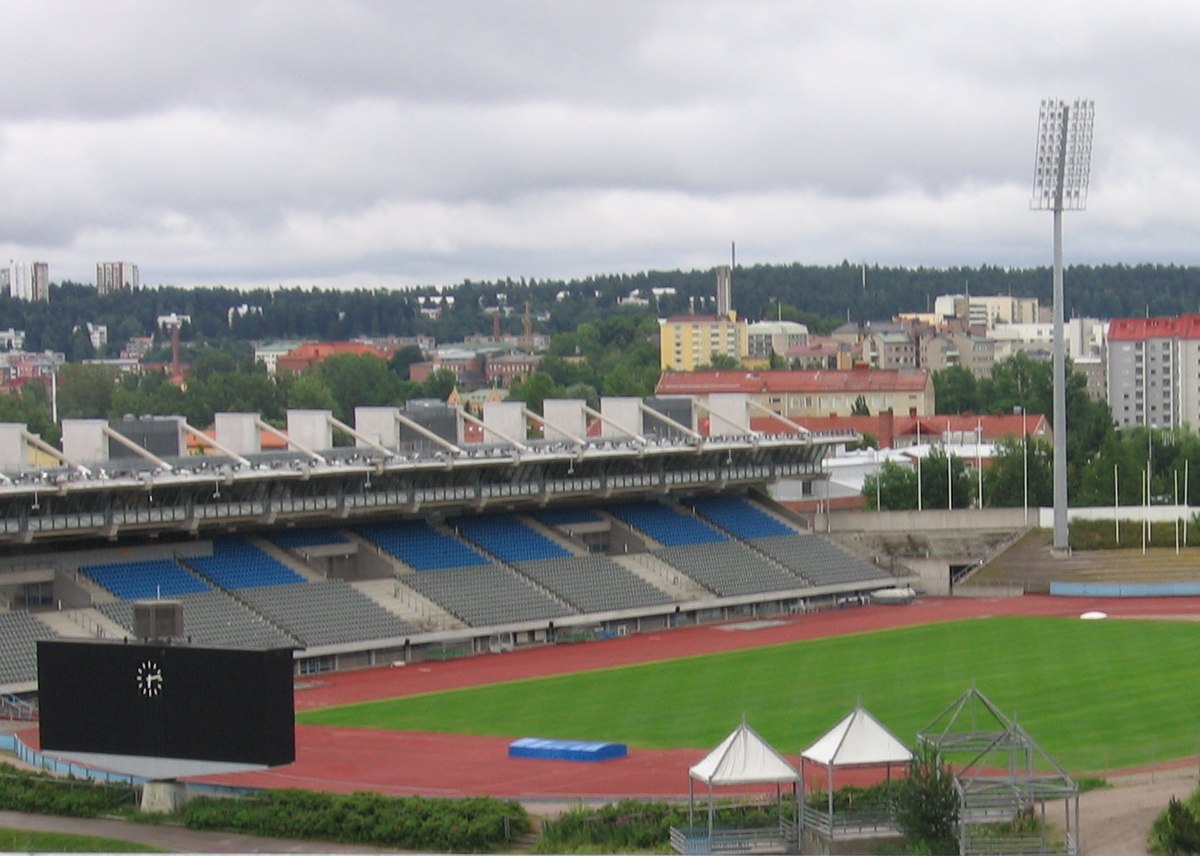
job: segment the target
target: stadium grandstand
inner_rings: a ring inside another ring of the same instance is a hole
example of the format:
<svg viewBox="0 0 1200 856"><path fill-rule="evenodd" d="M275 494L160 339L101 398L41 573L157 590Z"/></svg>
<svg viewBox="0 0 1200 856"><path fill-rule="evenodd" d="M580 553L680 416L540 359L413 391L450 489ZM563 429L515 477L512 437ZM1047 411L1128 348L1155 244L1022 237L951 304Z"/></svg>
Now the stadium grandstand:
<svg viewBox="0 0 1200 856"><path fill-rule="evenodd" d="M545 644L561 638L628 634L694 623L795 612L830 605L897 585L890 572L846 551L770 500L765 487L782 479L809 481L822 477L822 461L832 448L857 438L843 433L818 434L790 424L787 433L766 435L749 428L755 402L733 393L700 403L688 398L604 398L598 411L579 401L546 401L541 415L509 401L484 404L481 417L439 402L356 409L353 426L319 410L289 410L285 429L269 425L254 413L217 414L213 432L201 432L179 417L63 420L61 449L14 423L0 427L0 693L17 703L36 698L36 640L55 637L134 638L134 604L166 599L182 604L182 643L293 648L297 675L496 651L497 638L509 646ZM285 441L286 450L261 448L264 432Z"/></svg>

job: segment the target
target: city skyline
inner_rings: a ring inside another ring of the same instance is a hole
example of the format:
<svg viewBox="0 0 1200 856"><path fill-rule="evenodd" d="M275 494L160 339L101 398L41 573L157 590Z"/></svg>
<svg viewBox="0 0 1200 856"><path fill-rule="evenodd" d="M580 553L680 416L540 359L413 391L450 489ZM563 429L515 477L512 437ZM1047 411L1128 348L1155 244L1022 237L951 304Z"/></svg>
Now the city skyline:
<svg viewBox="0 0 1200 856"><path fill-rule="evenodd" d="M456 284L464 279L561 278L651 270L704 269L728 262L735 241L738 263L859 263L898 266L1048 266L1051 253L1044 217L1030 211L1038 104L1046 97L1095 99L1096 123L1089 211L1073 219L1067 253L1072 263L1200 263L1200 214L1191 203L1200 182L1200 134L1184 105L1200 79L1192 46L1200 35L1200 8L1167 2L1097 8L1080 2L799 4L764 2L533 3L152 4L138 0L100 9L52 1L5 8L9 73L0 84L0 187L0 258L49 261L54 281L91 282L98 259L134 259L146 285L379 287Z"/></svg>

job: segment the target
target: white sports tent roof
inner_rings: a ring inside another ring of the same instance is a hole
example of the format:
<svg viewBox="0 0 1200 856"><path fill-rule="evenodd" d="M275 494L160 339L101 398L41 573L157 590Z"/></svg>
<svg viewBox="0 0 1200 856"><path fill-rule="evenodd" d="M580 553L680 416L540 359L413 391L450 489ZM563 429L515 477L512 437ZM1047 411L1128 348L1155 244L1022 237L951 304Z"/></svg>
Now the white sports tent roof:
<svg viewBox="0 0 1200 856"><path fill-rule="evenodd" d="M802 759L830 767L886 765L896 763L907 763L913 759L912 752L884 726L860 705L847 715L827 733L802 752Z"/></svg>
<svg viewBox="0 0 1200 856"><path fill-rule="evenodd" d="M912 752L882 724L863 708L861 703L829 731L801 753L802 777L808 763L820 764L827 770L827 800L828 836L834 838L834 770L839 767L887 766L890 781L892 764L908 764L913 758Z"/></svg>
<svg viewBox="0 0 1200 856"><path fill-rule="evenodd" d="M713 788L719 786L766 784L776 784L777 799L781 797L781 785L791 783L794 794L802 777L790 763L772 747L744 721L703 759L689 769L689 824L694 823L695 796L693 779L706 783L708 792L708 836L712 838L714 819Z"/></svg>
<svg viewBox="0 0 1200 856"><path fill-rule="evenodd" d="M792 782L800 779L799 774L784 758L747 724L743 722L703 759L689 769L690 776L711 786Z"/></svg>

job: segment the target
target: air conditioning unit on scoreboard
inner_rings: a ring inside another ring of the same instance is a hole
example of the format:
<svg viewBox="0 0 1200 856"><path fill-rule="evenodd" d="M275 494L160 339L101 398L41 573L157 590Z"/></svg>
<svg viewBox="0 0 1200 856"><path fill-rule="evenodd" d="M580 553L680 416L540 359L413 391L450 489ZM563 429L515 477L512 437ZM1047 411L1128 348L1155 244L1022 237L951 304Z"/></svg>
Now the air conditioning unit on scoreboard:
<svg viewBox="0 0 1200 856"><path fill-rule="evenodd" d="M135 637L140 640L167 639L184 635L182 602L167 600L135 601L132 606L133 629Z"/></svg>

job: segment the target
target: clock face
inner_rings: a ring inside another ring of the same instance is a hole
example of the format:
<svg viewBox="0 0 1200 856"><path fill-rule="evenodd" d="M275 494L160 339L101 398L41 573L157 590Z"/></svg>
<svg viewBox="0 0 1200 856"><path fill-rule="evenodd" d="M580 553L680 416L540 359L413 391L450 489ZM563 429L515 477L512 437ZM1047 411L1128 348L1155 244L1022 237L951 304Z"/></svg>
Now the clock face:
<svg viewBox="0 0 1200 856"><path fill-rule="evenodd" d="M161 667L155 661L145 660L138 666L136 677L137 686L142 695L148 697L155 697L161 694L163 685L163 676Z"/></svg>

